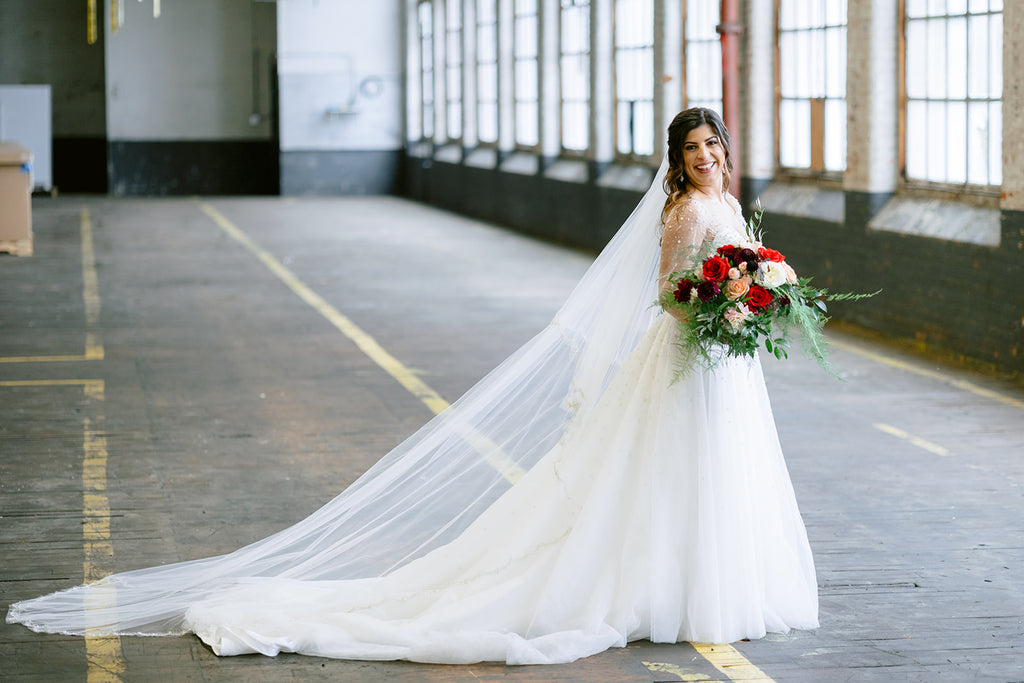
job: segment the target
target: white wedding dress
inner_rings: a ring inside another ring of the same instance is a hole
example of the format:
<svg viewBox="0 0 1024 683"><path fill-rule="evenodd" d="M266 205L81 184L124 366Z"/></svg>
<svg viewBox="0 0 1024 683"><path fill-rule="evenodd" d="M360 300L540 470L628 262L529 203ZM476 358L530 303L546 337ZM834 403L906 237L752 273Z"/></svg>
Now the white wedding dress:
<svg viewBox="0 0 1024 683"><path fill-rule="evenodd" d="M534 438L541 415L503 437L473 408L473 391L444 423L480 454L488 449L490 461L510 460L502 485L464 480L434 500L427 492L468 469L463 461L446 471L446 449L434 448L411 468L404 460L369 474L340 497L358 522L317 519L323 510L291 529L229 556L116 575L101 582L13 605L7 618L38 630L91 633L195 633L219 655L294 652L338 658L456 663L493 661L527 665L569 662L633 640L727 642L817 626L817 588L811 553L779 444L758 359L726 359L711 371L696 369L676 383L678 323L654 309L628 336L592 347L579 341L569 323L553 322L551 348L566 346L577 360L553 397L530 396L561 421ZM440 522L407 522L384 543L400 547L408 534L420 534L381 563L371 559L384 555L373 534L398 518L431 516L412 489L439 506L459 491L473 492ZM532 398L522 394L524 384L504 381L539 362L521 351L480 384L508 409ZM654 301L650 252L658 253L658 232L647 231L616 265L646 271L645 302ZM716 215L698 207L697 227L720 242L742 238L743 221L738 214ZM110 606L89 613L90 589ZM530 434L533 462L515 450ZM430 432L409 448L419 453L436 434ZM297 549L293 535L314 538ZM351 572L326 569L356 562ZM664 200L651 186L656 205ZM479 419L460 419L467 410Z"/></svg>

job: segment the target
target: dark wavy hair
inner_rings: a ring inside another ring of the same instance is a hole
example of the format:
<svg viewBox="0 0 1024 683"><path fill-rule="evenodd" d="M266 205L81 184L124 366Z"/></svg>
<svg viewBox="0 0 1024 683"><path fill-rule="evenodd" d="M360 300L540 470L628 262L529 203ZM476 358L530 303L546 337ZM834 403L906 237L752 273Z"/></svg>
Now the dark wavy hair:
<svg viewBox="0 0 1024 683"><path fill-rule="evenodd" d="M725 167L723 175L723 192L728 191L733 166L731 151L731 139L720 115L713 110L700 107L695 107L680 112L669 125L667 147L668 168L664 182L664 186L667 196L662 215L663 221L671 210L687 193L692 185L692 181L686 174L683 157L683 144L691 131L703 125L709 125L724 147L725 153Z"/></svg>

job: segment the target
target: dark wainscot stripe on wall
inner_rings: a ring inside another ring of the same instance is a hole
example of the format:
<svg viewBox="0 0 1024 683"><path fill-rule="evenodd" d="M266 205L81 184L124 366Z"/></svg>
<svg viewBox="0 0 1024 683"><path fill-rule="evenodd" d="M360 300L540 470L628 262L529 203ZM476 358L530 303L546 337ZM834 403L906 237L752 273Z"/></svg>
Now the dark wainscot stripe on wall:
<svg viewBox="0 0 1024 683"><path fill-rule="evenodd" d="M405 153L401 150L337 150L333 151L285 151L280 153L280 166L281 172L280 189L281 195L319 195L324 196L401 194L402 168Z"/></svg>
<svg viewBox="0 0 1024 683"><path fill-rule="evenodd" d="M268 140L238 141L114 141L109 144L109 188L113 195L191 195L278 194L278 162L276 144Z"/></svg>
<svg viewBox="0 0 1024 683"><path fill-rule="evenodd" d="M483 220L511 227L519 231L552 241L596 253L606 244L635 206L642 194L635 191L601 186L594 182L580 183L552 179L540 174L530 175L450 163L410 156L406 162L406 186L412 198Z"/></svg>
<svg viewBox="0 0 1024 683"><path fill-rule="evenodd" d="M53 184L61 192L108 193L107 163L107 139L102 137L54 137L52 144L53 166Z"/></svg>

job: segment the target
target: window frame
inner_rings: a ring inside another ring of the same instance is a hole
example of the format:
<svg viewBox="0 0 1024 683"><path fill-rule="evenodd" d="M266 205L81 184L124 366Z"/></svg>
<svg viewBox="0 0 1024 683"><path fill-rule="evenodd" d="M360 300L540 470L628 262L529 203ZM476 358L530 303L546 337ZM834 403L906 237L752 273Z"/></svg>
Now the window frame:
<svg viewBox="0 0 1024 683"><path fill-rule="evenodd" d="M682 0L682 61L683 65L682 74L682 100L684 108L689 108L696 105L691 102L689 87L689 76L688 72L689 64L689 47L691 42L687 33L687 29L689 17L689 0ZM724 106L722 96L719 97L717 110L715 109L720 115L724 115L722 110ZM721 61L721 34L717 34L718 52L718 57ZM721 24L720 6L716 6L718 9L718 24ZM693 41L700 43L705 41Z"/></svg>
<svg viewBox="0 0 1024 683"><path fill-rule="evenodd" d="M897 188L902 196L963 201L978 206L997 208L1002 189L1002 182L997 185L976 185L966 180L965 168L965 183L950 183L909 177L907 173L907 123L910 98L907 93L907 21L906 0L898 0L897 58L898 112ZM972 98L968 95L962 100L966 103L973 101L995 101L991 98ZM989 10L980 14L1004 14L1004 10L995 11ZM970 16L969 4L968 9L963 15L943 15L947 19L951 16ZM925 96L921 101L937 101ZM1006 142L1000 139L1000 151ZM1003 102L1002 92L998 101ZM1005 43L1005 27L1002 38ZM961 101L947 99L938 101ZM1004 43L1001 51L1006 52Z"/></svg>
<svg viewBox="0 0 1024 683"><path fill-rule="evenodd" d="M464 94L462 84L462 80L465 67L465 52L463 44L465 27L462 4L462 0L444 0L444 41L443 45L445 85L444 92L444 134L445 144L453 145L462 143L465 131L465 121L462 109L464 102ZM455 43L458 47L458 60L457 64L451 60L451 50L449 50L452 38L452 34L456 34ZM453 110L458 112L458 135L452 135L451 126L451 116ZM456 13L459 20L458 28L453 30L449 22L452 16L449 7L457 7ZM452 98L452 82L458 83L458 94L456 99ZM458 71L453 82L450 72L454 70Z"/></svg>
<svg viewBox="0 0 1024 683"><path fill-rule="evenodd" d="M559 37L558 42L558 71L559 75L558 88L558 136L560 156L569 158L582 159L589 158L593 149L592 139L593 125L590 119L589 113L592 107L593 93L593 75L591 71L591 66L593 47L591 39L593 35L592 22L592 11L593 3L601 0L568 0L575 6L582 6L584 2L587 9L588 39L586 51L568 54L577 57L585 54L587 58L586 85L587 96L585 101L588 112L586 134L586 143L583 149L574 149L565 146L565 118L564 105L566 101L564 95L564 77L563 60L567 57L564 48L564 24L566 7L561 3L566 0L558 0Z"/></svg>
<svg viewBox="0 0 1024 683"><path fill-rule="evenodd" d="M474 75L476 90L476 98L473 104L476 114L477 146L485 148L497 148L500 138L499 88L500 70L500 53L498 45L498 36L500 19L499 12L499 0L471 0L475 6L475 29L476 57L474 67ZM494 103L494 140L483 140L480 135L482 116L481 105L487 102ZM481 80L482 66L493 65L495 81L494 86L494 100L486 101L481 97ZM482 60L481 42L480 38L481 28L486 26L493 26L494 44L493 59ZM494 13L493 23L485 23L481 21L480 5L483 1L493 3Z"/></svg>
<svg viewBox="0 0 1024 683"><path fill-rule="evenodd" d="M436 132L436 98L435 77L436 73L434 55L436 33L434 25L434 0L419 0L416 4L417 38L417 45L419 52L419 76L420 142L433 142ZM425 46L422 16L424 6L428 7L427 14L430 18L429 46ZM426 66L425 55L429 55L429 70ZM429 104L427 98L428 89L430 95ZM426 133L429 126L430 134ZM425 86L429 83L429 89Z"/></svg>
<svg viewBox="0 0 1024 683"><path fill-rule="evenodd" d="M546 0L535 0L533 14L520 14L517 10L517 1L513 0L512 18L513 22L512 30L513 42L512 58L513 64L512 72L513 76L513 126L512 137L514 150L537 153L541 150L541 63L540 59L541 51L541 4ZM537 133L537 142L531 145L519 142L520 119L519 110L518 79L519 63L533 61L534 81L536 85L534 104L536 111L534 126ZM520 17L532 17L535 28L534 33L535 40L534 47L534 56L522 59L516 51L519 44L519 33Z"/></svg>
<svg viewBox="0 0 1024 683"><path fill-rule="evenodd" d="M786 166L782 164L782 126L781 109L784 98L782 92L781 28L782 0L775 0L774 15L774 78L775 82L774 123L775 177L781 180L816 181L825 189L842 189L843 180L848 163L848 144L842 170L817 169L813 168L814 140L811 140L812 157L811 166L806 168ZM841 99L846 105L847 115L844 119L844 138L847 133L847 123L849 102L847 97L849 90L847 82L842 98L831 98L827 96L812 98L791 98L809 101L822 100L822 108L829 99ZM799 31L819 30L823 31L840 26L826 23L822 26L811 29L795 29ZM844 56L844 75L848 67L849 46L847 41ZM841 25L844 31L848 30L849 9L847 4L847 14L845 22ZM824 157L825 131L823 126L821 144Z"/></svg>
<svg viewBox="0 0 1024 683"><path fill-rule="evenodd" d="M612 74L613 106L612 110L613 120L613 146L615 160L630 164L650 164L657 153L658 145L656 126L657 79L655 72L657 41L657 27L655 19L656 7L656 0L649 0L651 8L650 44L620 48L618 41L619 32L618 11L619 3L625 0L609 0L612 4L613 17L612 44L612 53L613 65ZM630 152L622 152L619 148L619 103L626 101L635 103L649 100L623 100L619 98L618 81L619 54L620 49L649 52L651 77L650 87L651 139L647 141L650 145L652 151L646 154L637 152L635 136L632 141Z"/></svg>

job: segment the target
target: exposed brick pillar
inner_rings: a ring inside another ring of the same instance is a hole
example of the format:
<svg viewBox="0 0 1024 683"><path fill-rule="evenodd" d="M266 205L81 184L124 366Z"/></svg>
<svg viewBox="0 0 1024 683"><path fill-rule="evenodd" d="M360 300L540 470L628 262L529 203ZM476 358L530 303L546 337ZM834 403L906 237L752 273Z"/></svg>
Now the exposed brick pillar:
<svg viewBox="0 0 1024 683"><path fill-rule="evenodd" d="M897 185L898 163L898 4L888 0L848 0L847 46L847 166L844 178L844 190L874 194L891 194Z"/></svg>

